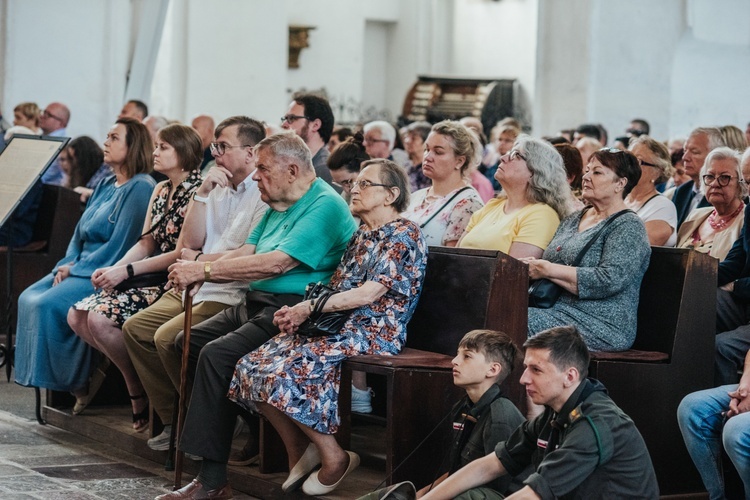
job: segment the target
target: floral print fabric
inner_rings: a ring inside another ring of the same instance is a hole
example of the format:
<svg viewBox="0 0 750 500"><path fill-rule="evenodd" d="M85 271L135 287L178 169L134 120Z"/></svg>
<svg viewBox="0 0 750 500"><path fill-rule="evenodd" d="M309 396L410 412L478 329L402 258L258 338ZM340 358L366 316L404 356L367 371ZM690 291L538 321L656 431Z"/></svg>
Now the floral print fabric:
<svg viewBox="0 0 750 500"><path fill-rule="evenodd" d="M175 248L188 206L193 194L201 184L202 178L199 171L193 171L177 188L173 196L172 207L167 207L169 193L172 186L170 181L165 182L159 189L151 209L151 228L150 232L159 248L160 253L170 252ZM142 288L135 288L120 292L115 290L106 291L102 290L77 302L74 306L77 310L93 311L110 319L120 326L131 316L155 302L164 292L164 284L157 286Z"/></svg>
<svg viewBox="0 0 750 500"><path fill-rule="evenodd" d="M360 354L394 355L401 351L406 341L406 325L414 312L422 287L427 257L427 246L419 228L412 222L402 219L398 219L374 230L367 230L364 225L354 234L330 283L331 287L341 292L360 287L368 280L378 282L388 288L387 292L373 303L355 308L339 334L324 337L310 338L281 333L238 361L227 397L244 407L252 409L255 401L267 402L299 422L321 433L334 434L340 424L338 401L341 362L349 357Z"/></svg>

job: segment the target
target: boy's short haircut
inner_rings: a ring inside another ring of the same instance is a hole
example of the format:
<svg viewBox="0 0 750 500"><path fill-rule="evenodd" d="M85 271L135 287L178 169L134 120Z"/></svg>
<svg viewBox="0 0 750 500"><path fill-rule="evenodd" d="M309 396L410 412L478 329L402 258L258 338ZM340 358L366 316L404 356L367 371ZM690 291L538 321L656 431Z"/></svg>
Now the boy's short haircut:
<svg viewBox="0 0 750 500"><path fill-rule="evenodd" d="M460 342L458 347L478 352L484 355L487 361L500 363L502 367L502 372L496 381L499 385L511 373L519 350L506 333L500 331L481 329L469 331Z"/></svg>
<svg viewBox="0 0 750 500"><path fill-rule="evenodd" d="M572 325L549 328L528 339L524 344L524 349L546 349L550 351L549 359L559 370L563 371L574 366L580 373L580 379L584 380L588 375L588 368L590 361L589 351L577 328Z"/></svg>

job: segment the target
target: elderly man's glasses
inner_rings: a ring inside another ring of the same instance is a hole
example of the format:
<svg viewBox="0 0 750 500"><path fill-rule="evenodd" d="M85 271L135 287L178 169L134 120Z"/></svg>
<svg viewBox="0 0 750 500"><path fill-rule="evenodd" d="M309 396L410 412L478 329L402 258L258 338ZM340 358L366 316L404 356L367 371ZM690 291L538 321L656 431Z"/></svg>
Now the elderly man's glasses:
<svg viewBox="0 0 750 500"><path fill-rule="evenodd" d="M281 123L287 122L287 123L291 124L300 119L311 120L309 117L301 115L294 115L290 114L281 117Z"/></svg>
<svg viewBox="0 0 750 500"><path fill-rule="evenodd" d="M720 187L726 187L731 181L731 180L736 178L736 177L724 174L717 176L711 174L707 174L702 176L703 181L706 186L709 186L715 182L713 181L717 181Z"/></svg>
<svg viewBox="0 0 750 500"><path fill-rule="evenodd" d="M221 156L225 153L227 149L236 148L253 147L250 145L242 145L234 146L221 142L216 143L215 141L210 144L210 149L211 153L216 155Z"/></svg>
<svg viewBox="0 0 750 500"><path fill-rule="evenodd" d="M376 143L380 142L385 143L389 143L391 142L387 139L382 139L365 136L364 138L364 142L371 143Z"/></svg>
<svg viewBox="0 0 750 500"><path fill-rule="evenodd" d="M368 180L360 180L356 181L351 181L351 189L354 189L356 187L361 190L364 190L370 187L376 186L390 188L395 187L389 185L374 183Z"/></svg>
<svg viewBox="0 0 750 500"><path fill-rule="evenodd" d="M45 118L53 118L61 122L64 120L62 118L51 113L45 109L42 113L42 116Z"/></svg>

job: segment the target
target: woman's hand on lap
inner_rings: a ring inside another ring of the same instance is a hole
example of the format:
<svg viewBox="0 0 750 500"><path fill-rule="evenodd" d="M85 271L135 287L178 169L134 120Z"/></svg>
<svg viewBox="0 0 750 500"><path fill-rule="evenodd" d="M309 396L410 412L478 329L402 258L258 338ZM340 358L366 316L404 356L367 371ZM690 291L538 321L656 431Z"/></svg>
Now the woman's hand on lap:
<svg viewBox="0 0 750 500"><path fill-rule="evenodd" d="M548 278L547 266L550 262L543 259L538 259L531 257L526 257L518 259L523 262L529 266L529 279L535 280L544 278Z"/></svg>
<svg viewBox="0 0 750 500"><path fill-rule="evenodd" d="M54 277L53 282L53 287L59 284L70 275L70 266L66 265L58 266L58 270Z"/></svg>

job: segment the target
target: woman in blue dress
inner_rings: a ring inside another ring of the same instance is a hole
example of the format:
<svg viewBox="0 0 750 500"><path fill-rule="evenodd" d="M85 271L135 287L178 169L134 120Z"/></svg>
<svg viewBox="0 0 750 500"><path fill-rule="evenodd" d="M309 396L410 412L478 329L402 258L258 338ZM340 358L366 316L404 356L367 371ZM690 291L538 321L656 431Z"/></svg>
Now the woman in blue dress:
<svg viewBox="0 0 750 500"><path fill-rule="evenodd" d="M341 449L333 435L339 427L338 398L341 364L346 358L360 354L394 355L401 351L406 341L406 325L414 312L422 286L426 262L427 247L418 225L398 216L408 205L409 184L403 169L389 160L371 160L365 163L351 190L351 212L362 220L359 230L354 234L330 283L337 292L324 306L323 311L352 310L350 315L339 334L308 339L295 334L299 326L311 313L311 300L306 300L292 307L281 307L273 321L279 326L281 333L239 361L229 391L229 398L247 409L257 408L274 426L281 435L289 456L290 475L281 488L286 492L295 489L304 481L303 491L310 495L323 495L333 490L359 463L359 456ZM321 470L310 474L321 463Z"/></svg>
<svg viewBox="0 0 750 500"><path fill-rule="evenodd" d="M202 161L203 151L200 137L192 127L175 123L158 130L154 154L154 170L167 176L167 180L160 182L154 190L143 228L144 233L135 245L113 266L97 269L92 276L92 282L99 291L76 303L68 312L68 324L87 343L105 354L121 371L129 392L133 409L133 427L138 433L148 429L148 405L143 387L125 346L121 327L128 318L156 301L165 291L167 267L177 260L180 250L178 241L185 215L194 192L202 182L199 167ZM120 290L114 288L129 277L164 271L163 281L149 283L150 286ZM99 389L92 383L86 396L78 397L72 413L80 414ZM103 380L99 373L95 381Z"/></svg>
<svg viewBox="0 0 750 500"><path fill-rule="evenodd" d="M150 198L155 184L148 174L153 143L146 127L135 119L124 118L118 120L108 133L104 145L104 161L113 168L114 175L101 182L95 190L77 226L65 256L55 267L51 274L26 289L19 297L15 364L16 382L22 385L85 394L96 351L75 335L68 325L67 318L68 309L77 301L95 292L90 278L96 269L113 264L138 240Z"/></svg>

